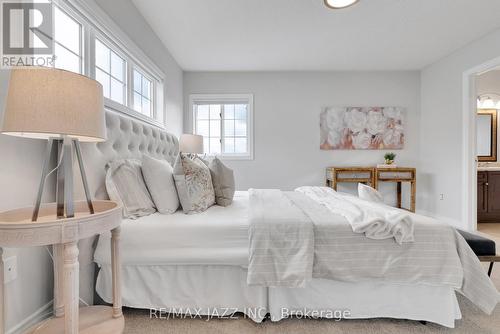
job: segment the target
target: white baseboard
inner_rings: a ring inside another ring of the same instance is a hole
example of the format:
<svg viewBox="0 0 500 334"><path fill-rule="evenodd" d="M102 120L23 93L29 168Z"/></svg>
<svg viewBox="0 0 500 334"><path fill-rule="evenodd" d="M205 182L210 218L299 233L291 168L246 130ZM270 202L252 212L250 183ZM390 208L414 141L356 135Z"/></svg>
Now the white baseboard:
<svg viewBox="0 0 500 334"><path fill-rule="evenodd" d="M19 334L23 333L31 327L45 319L46 319L52 316L53 301L49 302L37 310L32 314L16 325L6 331L6 334Z"/></svg>

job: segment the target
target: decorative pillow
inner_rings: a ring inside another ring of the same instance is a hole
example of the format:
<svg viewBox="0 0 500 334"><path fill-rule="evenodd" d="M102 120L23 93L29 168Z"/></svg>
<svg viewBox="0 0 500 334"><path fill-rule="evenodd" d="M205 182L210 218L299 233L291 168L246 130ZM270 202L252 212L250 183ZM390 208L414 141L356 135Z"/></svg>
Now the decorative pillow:
<svg viewBox="0 0 500 334"><path fill-rule="evenodd" d="M215 204L215 195L210 171L206 164L197 157L191 158L186 155L187 154L180 153L174 165L174 178L181 205L185 214L189 214L202 212L211 206Z"/></svg>
<svg viewBox="0 0 500 334"><path fill-rule="evenodd" d="M369 201L377 203L383 203L383 197L380 193L380 192L373 188L364 184L360 183L358 185L358 194L359 198Z"/></svg>
<svg viewBox="0 0 500 334"><path fill-rule="evenodd" d="M157 211L151 198L144 181L141 169L141 163L137 160L129 159L127 160L119 160L108 163L105 183L108 194L111 200L115 201L122 205L123 209L123 217L133 219L152 214Z"/></svg>
<svg viewBox="0 0 500 334"><path fill-rule="evenodd" d="M221 206L228 206L232 203L235 191L235 182L233 170L224 165L221 160L216 157L209 163L209 168L211 173L212 181L214 189L216 203Z"/></svg>
<svg viewBox="0 0 500 334"><path fill-rule="evenodd" d="M163 214L171 214L177 211L179 204L179 200L173 174L173 169L167 161L156 159L146 155L143 155L142 166L142 171L146 185L158 211Z"/></svg>

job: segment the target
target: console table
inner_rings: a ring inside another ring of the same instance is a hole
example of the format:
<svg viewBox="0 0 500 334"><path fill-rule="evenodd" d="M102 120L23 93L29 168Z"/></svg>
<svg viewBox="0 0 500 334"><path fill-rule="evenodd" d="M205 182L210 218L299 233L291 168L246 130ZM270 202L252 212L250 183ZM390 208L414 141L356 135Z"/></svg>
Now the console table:
<svg viewBox="0 0 500 334"><path fill-rule="evenodd" d="M56 219L56 203L45 204L40 208L39 219L35 222L31 221L32 212L33 208L23 208L0 213L0 247L21 247L42 246L53 245L54 273L54 316L39 323L26 332L31 334L48 333L52 334L63 333L69 334L98 333L122 333L124 326L121 301L120 262L119 240L122 208L112 201L93 201L95 214L89 214L87 202L75 202L75 218ZM91 306L79 308L79 285L78 240L87 238L111 230L111 250L113 297L113 306ZM4 306L3 261L0 257L0 334L4 334ZM0 256L3 250L0 248Z"/></svg>
<svg viewBox="0 0 500 334"><path fill-rule="evenodd" d="M375 172L376 168L372 167L327 167L326 185L337 191L337 184L343 182L350 183L363 183L371 186L375 188Z"/></svg>
<svg viewBox="0 0 500 334"><path fill-rule="evenodd" d="M326 185L337 191L337 184L342 182L351 183L362 183L367 184L378 190L380 182L392 182L396 183L397 201L397 207L402 209L402 183L406 182L410 183L411 192L410 195L410 206L409 211L415 212L416 204L416 168L400 167L328 167L326 170Z"/></svg>

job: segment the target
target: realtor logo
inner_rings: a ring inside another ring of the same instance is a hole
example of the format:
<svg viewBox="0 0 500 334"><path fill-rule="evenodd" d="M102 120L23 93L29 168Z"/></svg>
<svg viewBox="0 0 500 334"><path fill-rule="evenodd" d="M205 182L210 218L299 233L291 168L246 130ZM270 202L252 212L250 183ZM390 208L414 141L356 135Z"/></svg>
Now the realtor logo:
<svg viewBox="0 0 500 334"><path fill-rule="evenodd" d="M54 59L53 22L53 8L51 3L7 1L2 1L1 5L2 13L1 35L2 39L2 55L1 68L7 68L18 66L53 66Z"/></svg>

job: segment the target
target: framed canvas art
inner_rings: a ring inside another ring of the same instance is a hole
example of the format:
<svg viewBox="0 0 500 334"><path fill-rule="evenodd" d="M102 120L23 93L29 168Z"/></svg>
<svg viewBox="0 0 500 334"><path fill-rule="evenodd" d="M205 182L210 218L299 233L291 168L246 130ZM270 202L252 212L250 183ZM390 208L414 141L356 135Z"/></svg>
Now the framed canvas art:
<svg viewBox="0 0 500 334"><path fill-rule="evenodd" d="M405 109L400 107L328 107L320 114L320 135L321 141L320 148L323 150L368 150L403 149L405 140L404 127Z"/></svg>

